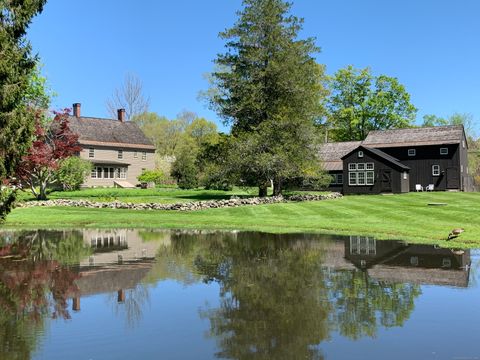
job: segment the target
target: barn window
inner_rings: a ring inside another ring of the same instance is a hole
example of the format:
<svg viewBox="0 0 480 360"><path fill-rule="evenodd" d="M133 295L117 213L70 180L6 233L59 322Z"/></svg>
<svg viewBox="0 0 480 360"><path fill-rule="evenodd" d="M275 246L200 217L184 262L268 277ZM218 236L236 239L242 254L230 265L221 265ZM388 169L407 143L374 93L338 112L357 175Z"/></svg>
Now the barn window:
<svg viewBox="0 0 480 360"><path fill-rule="evenodd" d="M448 148L440 148L440 154L443 155L448 155Z"/></svg>
<svg viewBox="0 0 480 360"><path fill-rule="evenodd" d="M146 152L142 152L142 161L146 161L147 159L147 153Z"/></svg>
<svg viewBox="0 0 480 360"><path fill-rule="evenodd" d="M363 158L364 154L363 151L358 151L358 158Z"/></svg>
<svg viewBox="0 0 480 360"><path fill-rule="evenodd" d="M357 173L355 172L349 172L349 185L357 185Z"/></svg>
<svg viewBox="0 0 480 360"><path fill-rule="evenodd" d="M435 176L439 176L440 174L440 166L438 165L432 165L432 175Z"/></svg>
<svg viewBox="0 0 480 360"><path fill-rule="evenodd" d="M372 171L367 171L366 174L366 185L374 185L374 172Z"/></svg>
<svg viewBox="0 0 480 360"><path fill-rule="evenodd" d="M337 184L343 184L343 174L337 174Z"/></svg>
<svg viewBox="0 0 480 360"><path fill-rule="evenodd" d="M89 148L89 158L94 158L95 154L95 149L93 148Z"/></svg>
<svg viewBox="0 0 480 360"><path fill-rule="evenodd" d="M118 156L117 154L118 158L119 159L123 159L123 150L118 150Z"/></svg>
<svg viewBox="0 0 480 360"><path fill-rule="evenodd" d="M366 163L366 170L374 170L374 163Z"/></svg>
<svg viewBox="0 0 480 360"><path fill-rule="evenodd" d="M408 156L416 156L416 149L408 149Z"/></svg>
<svg viewBox="0 0 480 360"><path fill-rule="evenodd" d="M137 151L134 151L133 156L136 160L138 158L138 154Z"/></svg>
<svg viewBox="0 0 480 360"><path fill-rule="evenodd" d="M354 171L358 168L356 166L357 164L355 163L350 163L348 169L349 167L349 171Z"/></svg>
<svg viewBox="0 0 480 360"><path fill-rule="evenodd" d="M96 168L93 168L91 171L91 178L97 178L97 172Z"/></svg>
<svg viewBox="0 0 480 360"><path fill-rule="evenodd" d="M403 179L406 180L407 180L407 172L405 172L407 171L403 172Z"/></svg>
<svg viewBox="0 0 480 360"><path fill-rule="evenodd" d="M357 166L357 170L365 170L365 163L358 163Z"/></svg>
<svg viewBox="0 0 480 360"><path fill-rule="evenodd" d="M358 172L357 175L357 184L360 185L365 185L365 172Z"/></svg>

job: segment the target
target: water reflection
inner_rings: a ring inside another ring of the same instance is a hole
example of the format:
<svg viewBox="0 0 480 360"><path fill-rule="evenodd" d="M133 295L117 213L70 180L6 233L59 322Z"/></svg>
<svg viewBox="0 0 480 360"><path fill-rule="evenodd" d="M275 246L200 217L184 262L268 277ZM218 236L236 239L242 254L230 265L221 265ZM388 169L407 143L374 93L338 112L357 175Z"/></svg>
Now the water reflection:
<svg viewBox="0 0 480 360"><path fill-rule="evenodd" d="M0 359L30 358L44 332L46 322L56 318L70 319L72 310L79 315L83 314L82 299L107 293L106 307L111 308L116 317L122 317L129 328L140 330L151 301L151 289L163 281L172 280L185 284L216 284L219 289L219 305L204 305L198 311L199 321L206 320L210 323L208 337L217 343L215 357L237 359L291 359L296 358L323 359L322 344L336 334L352 340L378 336L379 329L404 326L414 311L416 299L421 295L423 284L457 287L468 287L470 271L470 251L444 249L423 245L410 245L402 241L379 241L364 237L332 237L304 234L274 234L239 232L116 230L89 230L79 231L28 231L0 233Z"/></svg>

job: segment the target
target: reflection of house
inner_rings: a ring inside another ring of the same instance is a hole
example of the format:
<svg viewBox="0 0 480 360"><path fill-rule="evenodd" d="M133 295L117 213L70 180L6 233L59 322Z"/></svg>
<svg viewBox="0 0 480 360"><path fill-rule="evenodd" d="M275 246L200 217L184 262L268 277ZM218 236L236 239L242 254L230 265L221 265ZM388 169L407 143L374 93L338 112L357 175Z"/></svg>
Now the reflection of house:
<svg viewBox="0 0 480 360"><path fill-rule="evenodd" d="M105 119L81 116L81 105L77 102L73 107L73 116L69 116L69 125L71 130L79 136L79 145L83 148L80 152L80 157L93 163L94 167L91 173L85 181L84 185L89 187L94 186L110 186L130 187L138 183L137 178L141 173L143 169L152 170L155 166L154 154L155 148L135 122L125 121L125 110L118 109L118 119Z"/></svg>
<svg viewBox="0 0 480 360"><path fill-rule="evenodd" d="M125 261L147 257L148 258L154 257L160 246L170 245L170 237L168 232L158 232L159 239L154 241L144 241L141 236L141 231L134 229L85 229L83 232L83 241L92 248L93 254L90 258L81 262L80 266L96 264L110 264L118 262L120 256L123 261Z"/></svg>
<svg viewBox="0 0 480 360"><path fill-rule="evenodd" d="M409 245L402 241L377 241L373 238L352 236L345 241L345 258L359 268L367 269L370 276L379 280L425 284L447 285L464 287L468 285L470 261L470 250L458 251L427 245Z"/></svg>
<svg viewBox="0 0 480 360"><path fill-rule="evenodd" d="M331 189L347 194L356 193L397 193L415 191L417 184L424 187L432 183L435 190L469 190L469 182L467 154L468 146L463 127L460 125L401 129L380 131L371 131L363 142L344 142L323 144L319 152L319 156L324 164L324 168L332 175Z"/></svg>

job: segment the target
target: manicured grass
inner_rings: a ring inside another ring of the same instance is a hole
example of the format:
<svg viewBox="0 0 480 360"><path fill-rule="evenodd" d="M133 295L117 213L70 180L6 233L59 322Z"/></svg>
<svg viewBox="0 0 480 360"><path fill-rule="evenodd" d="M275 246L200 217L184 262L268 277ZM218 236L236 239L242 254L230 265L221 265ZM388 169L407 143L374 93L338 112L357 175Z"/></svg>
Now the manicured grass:
<svg viewBox="0 0 480 360"><path fill-rule="evenodd" d="M341 199L313 202L291 203L208 210L195 212L157 211L142 211L107 209L61 208L40 208L16 209L8 217L5 226L13 228L70 228L79 227L102 228L108 227L225 229L254 230L273 232L314 232L332 234L357 235L373 236L379 239L396 239L435 244L448 247L480 247L480 193L457 193L437 192L435 193L414 193L384 196L380 195L348 196ZM445 240L450 230L462 226L466 231L458 238L449 242ZM447 206L429 206L428 203L447 203Z"/></svg>

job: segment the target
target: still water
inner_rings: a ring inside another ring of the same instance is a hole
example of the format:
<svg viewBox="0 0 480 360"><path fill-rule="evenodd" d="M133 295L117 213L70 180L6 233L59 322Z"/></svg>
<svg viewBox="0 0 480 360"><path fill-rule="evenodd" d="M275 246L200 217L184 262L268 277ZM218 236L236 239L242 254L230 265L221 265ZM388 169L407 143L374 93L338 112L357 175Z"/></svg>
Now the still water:
<svg viewBox="0 0 480 360"><path fill-rule="evenodd" d="M480 289L479 284L480 250L444 249L422 245L410 245L402 241L383 241L362 237L338 237L302 234L285 235L244 232L169 231L133 230L87 230L62 231L0 231L0 359L263 359L480 359Z"/></svg>

